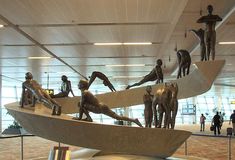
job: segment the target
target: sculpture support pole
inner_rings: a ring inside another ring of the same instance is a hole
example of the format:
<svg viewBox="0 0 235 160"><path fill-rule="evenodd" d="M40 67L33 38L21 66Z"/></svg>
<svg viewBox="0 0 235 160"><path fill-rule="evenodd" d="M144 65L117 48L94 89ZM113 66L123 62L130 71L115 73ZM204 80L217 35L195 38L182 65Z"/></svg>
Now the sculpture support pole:
<svg viewBox="0 0 235 160"><path fill-rule="evenodd" d="M23 146L24 148L23 143L23 135L21 135L21 160L23 160Z"/></svg>
<svg viewBox="0 0 235 160"><path fill-rule="evenodd" d="M228 160L231 160L232 159L231 154L231 135L229 135L228 142Z"/></svg>
<svg viewBox="0 0 235 160"><path fill-rule="evenodd" d="M2 98L0 100L0 135L2 132ZM2 80L2 76L0 76L0 89L1 87L0 92L0 97L2 97Z"/></svg>
<svg viewBox="0 0 235 160"><path fill-rule="evenodd" d="M187 139L185 142L185 155L187 156L188 155L187 146Z"/></svg>

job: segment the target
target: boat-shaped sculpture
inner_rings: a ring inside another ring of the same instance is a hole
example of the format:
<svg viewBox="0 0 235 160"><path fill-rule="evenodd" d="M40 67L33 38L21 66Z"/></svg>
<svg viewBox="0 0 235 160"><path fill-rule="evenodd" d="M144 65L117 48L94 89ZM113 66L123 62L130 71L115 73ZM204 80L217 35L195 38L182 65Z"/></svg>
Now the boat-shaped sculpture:
<svg viewBox="0 0 235 160"><path fill-rule="evenodd" d="M193 68L190 74L186 76L176 80L170 82L176 82L178 86L179 90L178 95L178 99L182 99L191 97L199 95L204 93L210 89L212 85L218 74L219 74L225 63L225 60L217 60L213 61L209 61L195 62L191 68ZM101 94L96 95L100 102L103 102L111 108L129 107L135 105L143 104L143 96L146 91L146 86L135 88L120 91ZM80 99L79 95L76 97L72 97L55 99L63 106L62 112L69 114L78 112L78 108L77 106ZM165 84L157 84L152 86L153 92Z"/></svg>
<svg viewBox="0 0 235 160"><path fill-rule="evenodd" d="M48 109L41 104L37 104L35 110L31 107L19 108L19 103L12 103L7 105L6 106L8 112L29 132L38 136L51 140L77 146L96 149L101 150L104 152L113 153L121 153L159 157L163 158L171 156L184 142L191 134L191 132L179 130L175 130L155 128L147 128L135 127L112 125L108 125L82 121L73 120L72 117L63 114L60 116L54 116L50 115L52 111L47 111Z"/></svg>
<svg viewBox="0 0 235 160"><path fill-rule="evenodd" d="M61 98L56 100L58 101L62 107L62 112L61 116L52 116L51 111L41 104L36 104L35 108L29 107L20 108L18 102L5 105L6 108L11 115L29 132L38 136L51 140L77 146L96 149L100 150L104 152L151 156L164 158L172 155L183 143L191 134L191 132L181 130L177 130L154 128L146 128L123 126L99 124L96 123L74 120L66 114L78 112L78 105L81 97L75 97ZM224 59L215 61L197 62L194 66L194 70L188 75L182 78L172 81L177 83L179 90L178 97L179 99L186 98L202 94L203 93L210 89L213 82L225 63ZM145 92L145 87L138 87L138 88L102 94L96 95L100 102L107 104L111 108L131 106L143 103L142 98ZM163 84L152 85L153 91L163 86Z"/></svg>

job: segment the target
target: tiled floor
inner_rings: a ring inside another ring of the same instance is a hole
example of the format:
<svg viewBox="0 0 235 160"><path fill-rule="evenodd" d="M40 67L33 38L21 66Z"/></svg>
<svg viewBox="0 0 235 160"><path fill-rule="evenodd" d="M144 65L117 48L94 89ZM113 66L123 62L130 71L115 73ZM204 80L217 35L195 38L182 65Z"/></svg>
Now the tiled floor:
<svg viewBox="0 0 235 160"><path fill-rule="evenodd" d="M222 137L220 136L214 137L212 131L209 131L209 124L207 124L205 132L199 132L199 125L184 125L176 126L176 129L188 130L193 132L193 134L208 135L213 136L213 137L208 137L193 135L187 140L187 152L189 156L193 156L213 160L228 160L228 138ZM50 149L54 146L58 145L58 143L40 138L35 136L36 137L24 137L24 160L47 160ZM0 139L0 160L20 160L20 146L21 138L12 138L10 139ZM181 155L185 155L185 143L176 151L175 156ZM235 138L232 138L232 159L235 159ZM226 136L226 129L229 124L225 123L222 129L222 135ZM69 146L72 151L80 149L79 147Z"/></svg>

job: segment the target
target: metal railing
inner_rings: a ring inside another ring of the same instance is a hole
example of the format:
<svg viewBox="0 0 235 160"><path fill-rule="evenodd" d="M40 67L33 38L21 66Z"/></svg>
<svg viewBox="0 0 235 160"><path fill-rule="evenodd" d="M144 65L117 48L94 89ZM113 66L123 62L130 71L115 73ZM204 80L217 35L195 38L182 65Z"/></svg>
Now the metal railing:
<svg viewBox="0 0 235 160"><path fill-rule="evenodd" d="M3 139L16 138L20 137L21 139L21 160L25 159L24 158L24 137L34 136L35 135L27 134L25 135L6 135L2 136L1 134L0 139Z"/></svg>

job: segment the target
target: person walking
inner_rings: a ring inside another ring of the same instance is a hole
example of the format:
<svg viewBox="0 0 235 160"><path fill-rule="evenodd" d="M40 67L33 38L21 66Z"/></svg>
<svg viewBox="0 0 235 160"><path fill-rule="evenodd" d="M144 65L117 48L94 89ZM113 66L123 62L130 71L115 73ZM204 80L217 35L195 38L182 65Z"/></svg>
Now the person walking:
<svg viewBox="0 0 235 160"><path fill-rule="evenodd" d="M235 137L235 110L233 110L233 112L230 117L229 124L230 126L231 122L232 120L233 132Z"/></svg>
<svg viewBox="0 0 235 160"><path fill-rule="evenodd" d="M220 123L221 125L220 119L219 112L216 112L216 114L213 118L212 122L214 123L214 135L216 135L216 128L219 136L220 134Z"/></svg>
<svg viewBox="0 0 235 160"><path fill-rule="evenodd" d="M205 128L205 122L206 118L202 113L200 119L200 124L201 128L200 126L200 132L204 131L202 132L204 132Z"/></svg>

